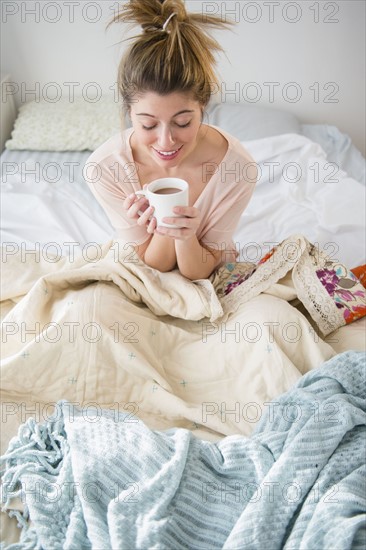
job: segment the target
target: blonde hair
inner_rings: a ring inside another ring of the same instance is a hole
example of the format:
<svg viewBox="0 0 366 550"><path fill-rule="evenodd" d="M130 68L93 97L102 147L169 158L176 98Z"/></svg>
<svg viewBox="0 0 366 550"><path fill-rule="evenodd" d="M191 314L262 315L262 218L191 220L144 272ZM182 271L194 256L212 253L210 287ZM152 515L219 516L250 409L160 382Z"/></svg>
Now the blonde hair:
<svg viewBox="0 0 366 550"><path fill-rule="evenodd" d="M219 83L214 69L215 58L213 53L222 49L219 43L207 33L205 27L218 28L227 28L231 23L214 16L208 16L197 13L187 13L183 0L129 0L113 18L107 27L116 22L124 22L142 26L143 34L133 37L134 41L120 61L118 73L118 88L126 110L129 111L134 95L150 91L163 95L175 92L188 92L204 107L209 102L213 87Z"/></svg>

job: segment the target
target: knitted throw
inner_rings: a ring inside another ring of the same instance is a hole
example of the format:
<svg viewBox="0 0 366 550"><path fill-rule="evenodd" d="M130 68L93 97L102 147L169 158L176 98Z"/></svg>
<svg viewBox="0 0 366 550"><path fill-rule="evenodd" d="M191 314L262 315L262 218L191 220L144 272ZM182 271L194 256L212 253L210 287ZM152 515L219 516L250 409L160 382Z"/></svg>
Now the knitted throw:
<svg viewBox="0 0 366 550"><path fill-rule="evenodd" d="M23 425L4 456L3 499L6 508L11 508L11 498L17 495L24 502L24 513L15 512L23 528L21 542L13 548L52 549L188 549L314 549L364 549L366 540L365 515L366 505L365 352L346 352L331 359L321 367L306 374L294 387L271 404L251 437L229 436L215 443L199 440L186 429L173 429L163 432L151 431L139 420L127 414L115 414L111 411L78 410L66 402L59 403L53 419L43 426L31 420Z"/></svg>

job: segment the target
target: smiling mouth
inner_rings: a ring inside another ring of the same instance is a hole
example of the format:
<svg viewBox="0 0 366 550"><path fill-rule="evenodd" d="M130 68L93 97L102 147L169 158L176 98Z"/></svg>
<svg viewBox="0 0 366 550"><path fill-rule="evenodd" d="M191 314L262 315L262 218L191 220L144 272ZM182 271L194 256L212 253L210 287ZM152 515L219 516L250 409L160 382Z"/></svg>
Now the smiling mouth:
<svg viewBox="0 0 366 550"><path fill-rule="evenodd" d="M170 151L160 151L154 148L153 148L159 157L168 160L174 158L175 158L180 151L183 146L182 144L182 146L177 149L178 150Z"/></svg>

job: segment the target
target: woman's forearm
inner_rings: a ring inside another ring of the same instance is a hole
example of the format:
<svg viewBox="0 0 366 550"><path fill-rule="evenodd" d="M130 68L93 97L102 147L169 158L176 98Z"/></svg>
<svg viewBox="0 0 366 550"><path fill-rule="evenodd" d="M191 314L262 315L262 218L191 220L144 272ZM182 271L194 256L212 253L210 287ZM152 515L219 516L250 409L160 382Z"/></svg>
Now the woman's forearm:
<svg viewBox="0 0 366 550"><path fill-rule="evenodd" d="M160 271L165 272L172 271L177 265L182 275L191 280L208 278L221 261L220 255L202 246L195 235L189 240L175 240L170 237L154 234L145 248L139 251L139 255L144 262L151 267Z"/></svg>
<svg viewBox="0 0 366 550"><path fill-rule="evenodd" d="M175 243L176 256L178 267L182 275L191 280L202 279L208 278L221 261L221 253L216 253L202 246L195 235L191 238L186 240L176 240Z"/></svg>
<svg viewBox="0 0 366 550"><path fill-rule="evenodd" d="M199 210L192 206L178 206L173 209L174 216L164 218L164 222L171 225L156 227L157 221L152 214L152 208L148 207L140 216L137 223L141 225L145 224L150 235L148 241L137 247L136 251L140 258L149 266L162 272L172 271L177 265L182 275L191 280L208 278L214 270L222 261L222 252L210 249L201 245L196 235L201 219ZM135 197L133 194L126 199L124 206L128 211L130 217L136 217L139 213L139 201L135 201Z"/></svg>
<svg viewBox="0 0 366 550"><path fill-rule="evenodd" d="M162 235L154 234L149 243L144 253L142 258L145 263L151 267L160 271L163 272L171 271L176 267L177 261L176 253L173 239Z"/></svg>

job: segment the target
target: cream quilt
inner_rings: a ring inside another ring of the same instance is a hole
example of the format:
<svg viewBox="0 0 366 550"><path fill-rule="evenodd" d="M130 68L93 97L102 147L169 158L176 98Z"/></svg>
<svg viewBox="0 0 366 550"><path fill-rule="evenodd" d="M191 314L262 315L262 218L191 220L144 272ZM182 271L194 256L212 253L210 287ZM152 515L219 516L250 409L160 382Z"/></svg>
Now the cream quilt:
<svg viewBox="0 0 366 550"><path fill-rule="evenodd" d="M249 434L272 400L286 391L305 373L317 367L337 353L320 335L315 323L300 311L306 299L299 303L301 262L308 256L309 244L302 236L294 236L280 246L271 260L253 269L253 264L240 264L242 283L226 295L228 267L219 269L210 280L188 281L177 272L161 273L148 267L118 241L108 243L93 257L60 258L24 257L20 254L5 254L2 265L2 298L3 302L1 382L4 446L19 425L33 415L37 421L48 420L55 402L65 399L99 415L102 408L130 413L131 421L138 416L152 429L166 429L174 426L188 428L201 438L215 440L226 434ZM329 311L325 319L333 319Z"/></svg>

